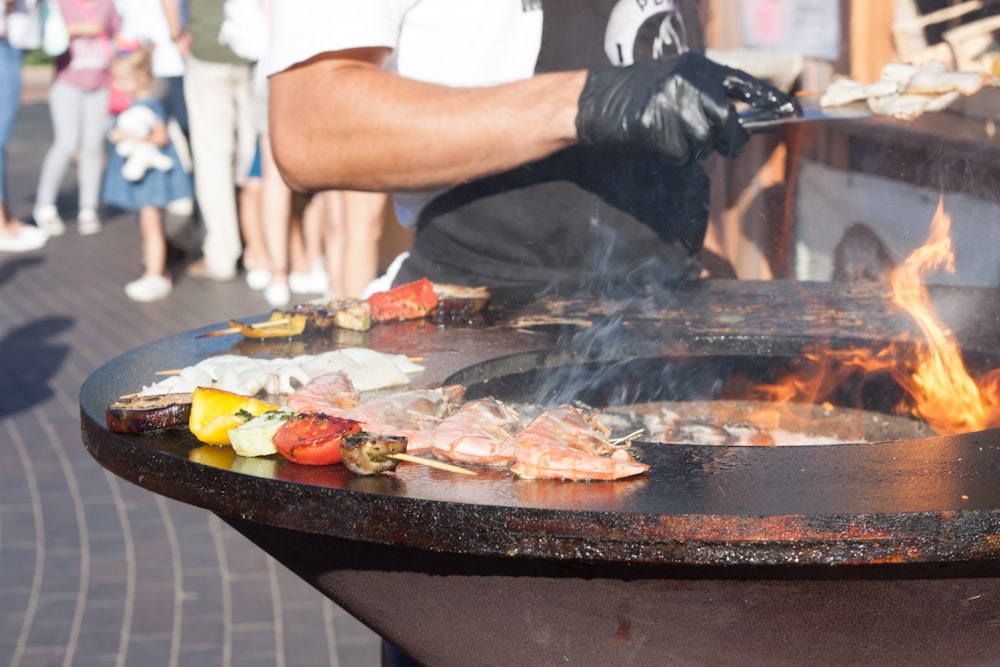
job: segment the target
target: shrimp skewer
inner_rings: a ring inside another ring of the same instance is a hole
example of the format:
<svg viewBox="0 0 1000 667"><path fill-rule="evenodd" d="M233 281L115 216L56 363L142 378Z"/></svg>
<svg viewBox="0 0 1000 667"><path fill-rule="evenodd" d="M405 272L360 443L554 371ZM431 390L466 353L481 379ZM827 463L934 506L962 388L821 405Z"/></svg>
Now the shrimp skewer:
<svg viewBox="0 0 1000 667"><path fill-rule="evenodd" d="M610 445L608 429L595 419L587 417L579 410L567 404L542 411L525 427L516 433L515 460L512 471L520 477L531 479L602 480L613 480L640 474L648 470L649 466L635 460L625 448Z"/></svg>
<svg viewBox="0 0 1000 667"><path fill-rule="evenodd" d="M446 418L435 429L418 433L410 445L417 449L429 447L436 458L451 461L496 466L507 466L513 462L515 441L512 434L523 426L519 416L515 411L493 397L468 401L454 414ZM427 445L426 440L432 441Z"/></svg>
<svg viewBox="0 0 1000 667"><path fill-rule="evenodd" d="M460 403L464 392L464 387L459 384L435 389L411 390L374 398L349 409L337 412L338 416L362 422L367 431L380 434L406 437L408 441L412 441L416 433L436 427L442 419L453 413ZM411 453L412 449L408 444L406 451Z"/></svg>
<svg viewBox="0 0 1000 667"><path fill-rule="evenodd" d="M363 423L365 432L388 436L399 436L411 439L421 431L434 428L458 407L464 393L464 386L455 385L434 389L409 390L376 397L363 402L350 379L343 371L336 371L316 377L304 387L290 394L286 403L288 407L298 412L314 412Z"/></svg>
<svg viewBox="0 0 1000 667"><path fill-rule="evenodd" d="M343 410L357 405L359 401L359 395L346 373L342 369L320 375L314 378L301 388L289 394L286 400L286 406L298 412L316 412L321 413L333 410Z"/></svg>

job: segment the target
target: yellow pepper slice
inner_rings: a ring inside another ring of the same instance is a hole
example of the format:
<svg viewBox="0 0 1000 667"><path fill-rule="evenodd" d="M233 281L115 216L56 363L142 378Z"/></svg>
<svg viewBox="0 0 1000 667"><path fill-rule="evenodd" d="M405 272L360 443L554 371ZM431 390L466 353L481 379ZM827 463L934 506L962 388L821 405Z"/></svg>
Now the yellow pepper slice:
<svg viewBox="0 0 1000 667"><path fill-rule="evenodd" d="M207 444L222 446L230 445L229 430L235 428L249 420L266 412L279 409L278 405L243 395L214 388L198 387L193 391L189 425L190 431L198 440Z"/></svg>
<svg viewBox="0 0 1000 667"><path fill-rule="evenodd" d="M307 317L303 315L291 314L274 311L266 322L251 324L240 322L236 320L229 320L229 325L247 338L260 338L293 337L302 334L307 323Z"/></svg>

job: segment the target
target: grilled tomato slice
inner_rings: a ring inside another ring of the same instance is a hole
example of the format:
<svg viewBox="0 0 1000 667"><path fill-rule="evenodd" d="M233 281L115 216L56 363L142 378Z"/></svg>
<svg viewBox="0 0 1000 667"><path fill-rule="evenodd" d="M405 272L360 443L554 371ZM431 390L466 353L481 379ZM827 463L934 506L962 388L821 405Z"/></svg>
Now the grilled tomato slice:
<svg viewBox="0 0 1000 667"><path fill-rule="evenodd" d="M426 277L417 281L400 285L387 291L373 294L367 300L371 310L371 320L376 321L408 320L424 318L434 311L438 304L438 297L431 282Z"/></svg>
<svg viewBox="0 0 1000 667"><path fill-rule="evenodd" d="M282 456L292 462L307 465L329 465L341 462L341 443L344 436L361 430L361 422L317 413L297 413L284 422L272 436L272 442Z"/></svg>

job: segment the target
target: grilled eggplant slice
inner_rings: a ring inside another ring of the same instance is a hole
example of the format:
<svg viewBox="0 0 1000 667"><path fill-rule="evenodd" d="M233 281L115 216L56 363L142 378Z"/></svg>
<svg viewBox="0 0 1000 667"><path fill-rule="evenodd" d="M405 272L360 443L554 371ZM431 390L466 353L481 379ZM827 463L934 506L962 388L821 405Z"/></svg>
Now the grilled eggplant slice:
<svg viewBox="0 0 1000 667"><path fill-rule="evenodd" d="M136 434L179 426L186 426L189 420L192 400L192 393L175 393L156 395L142 395L125 398L114 403L106 409L106 421L108 429L113 432L131 434Z"/></svg>

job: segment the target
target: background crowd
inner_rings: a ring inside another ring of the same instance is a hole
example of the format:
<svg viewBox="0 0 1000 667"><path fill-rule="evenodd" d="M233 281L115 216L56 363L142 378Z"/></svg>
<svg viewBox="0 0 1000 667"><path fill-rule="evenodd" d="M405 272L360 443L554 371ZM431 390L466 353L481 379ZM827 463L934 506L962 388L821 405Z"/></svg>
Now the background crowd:
<svg viewBox="0 0 1000 667"><path fill-rule="evenodd" d="M271 0L4 0L4 19L0 26L0 253L38 250L52 237L67 234L92 235L102 233L101 211L121 209L134 212L142 233L142 275L125 287L126 294L135 301L155 301L169 296L173 279L166 258L185 249L192 260L184 269L190 278L213 281L244 279L273 306L287 305L296 295L358 297L377 275L379 242L388 202L386 195L332 190L303 197L284 184L274 164L268 133L268 87L262 64L266 52ZM5 205L5 152L17 122L24 52L41 47L54 61L54 75L48 96L54 138L40 170L31 223L18 219ZM75 210L60 210L56 205L75 159L78 203ZM195 244L176 243L177 230L195 230ZM147 123L137 123L137 107L145 109Z"/></svg>

